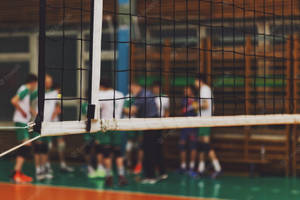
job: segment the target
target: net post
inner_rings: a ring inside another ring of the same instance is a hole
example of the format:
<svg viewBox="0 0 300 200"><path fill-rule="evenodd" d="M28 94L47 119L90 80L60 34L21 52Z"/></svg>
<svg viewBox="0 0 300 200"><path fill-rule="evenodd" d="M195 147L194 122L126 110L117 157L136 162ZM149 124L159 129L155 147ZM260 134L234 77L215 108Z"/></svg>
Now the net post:
<svg viewBox="0 0 300 200"><path fill-rule="evenodd" d="M100 116L100 106L98 102L98 95L100 84L101 62L101 54L102 32L103 7L103 0L91 0L91 11L90 34L90 39L91 43L90 48L90 61L89 80L88 103L89 104L88 109L87 131L90 132L91 130L91 120L99 120Z"/></svg>
<svg viewBox="0 0 300 200"><path fill-rule="evenodd" d="M39 16L40 14L39 21L39 48L38 69L38 113L36 118L35 121L34 131L39 132L40 134L41 131L44 114L44 110L45 90L45 56L46 46L45 48L46 42L46 8L47 0L40 0L40 5Z"/></svg>

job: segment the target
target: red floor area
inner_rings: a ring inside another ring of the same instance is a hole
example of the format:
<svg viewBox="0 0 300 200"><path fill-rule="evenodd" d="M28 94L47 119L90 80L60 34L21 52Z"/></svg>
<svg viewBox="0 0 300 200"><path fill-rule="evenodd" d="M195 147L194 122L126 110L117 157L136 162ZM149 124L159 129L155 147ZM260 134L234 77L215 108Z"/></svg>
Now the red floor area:
<svg viewBox="0 0 300 200"><path fill-rule="evenodd" d="M0 199L7 200L207 200L209 199L197 198L191 198L174 196L160 195L149 194L135 193L126 192L108 191L100 191L88 189L81 189L62 187L45 186L33 185L19 185L3 183L0 183Z"/></svg>

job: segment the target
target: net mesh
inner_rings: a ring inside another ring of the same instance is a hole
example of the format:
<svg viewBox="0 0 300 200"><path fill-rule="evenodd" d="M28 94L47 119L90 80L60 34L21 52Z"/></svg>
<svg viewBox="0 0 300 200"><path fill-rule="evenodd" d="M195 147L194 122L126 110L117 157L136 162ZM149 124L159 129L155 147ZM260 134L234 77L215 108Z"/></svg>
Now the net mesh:
<svg viewBox="0 0 300 200"><path fill-rule="evenodd" d="M96 17L102 10L95 9L94 4L87 0L67 1L53 1L46 1L46 29L45 72L53 76L61 91L60 105L62 110L61 121L82 121L87 115L82 116L82 105L89 102L95 92L88 95L90 89L99 85L99 81L94 79L91 70L97 68L101 68L101 81L108 81L113 94L109 99L99 92L97 104L105 108L104 102L110 102L112 122L108 129L119 129L120 118L183 117L182 120L192 117L202 116L205 102L211 104L206 110L211 110L203 116L221 116L236 126L233 115L268 115L274 122L278 119L273 114L297 114L299 60L297 56L299 51L299 1L291 0L217 0L177 0L101 1L103 8L103 20L102 33L92 32L95 28L92 19L96 22L100 19ZM92 47L96 42L101 44L101 66L92 66L91 55L96 49ZM201 94L199 75L211 91L211 95ZM298 120L297 116L285 115L284 120L275 123L294 123ZM156 100L157 116L146 115L153 110L146 106ZM151 92L147 95L134 94L132 86L140 85L142 91ZM129 109L117 117L116 109L122 103ZM165 99L169 100L168 115L164 114ZM163 123L174 123L167 128L177 125L172 120L164 119ZM101 41L94 40L95 34L103 36ZM101 113L100 120L108 120ZM82 128L85 123L77 123L78 127ZM137 108L139 112L144 109L143 114L133 111ZM158 86L158 90L153 91L153 86ZM197 121L199 127L204 121ZM124 96L118 96L118 90ZM136 102L143 104L140 108ZM270 124L272 120L265 123Z"/></svg>
<svg viewBox="0 0 300 200"><path fill-rule="evenodd" d="M53 88L59 90L60 95L56 98L48 98L45 95L43 100L39 100L39 102L58 101L61 108L60 121L73 120L81 120L81 105L88 100L87 90L88 86L88 73L90 64L89 57L90 35L90 22L91 14L90 1L85 1L81 0L75 1L54 1L44 1L44 7L40 7L45 11L39 16L45 15L45 20L41 19L45 26L45 30L41 29L40 32L42 36L44 31L45 37L39 40L44 46L40 47L40 53L45 55L40 64L39 79L40 77L39 85L41 85L44 80L45 73L49 75L53 78L54 85ZM43 94L44 92L41 86L39 92Z"/></svg>

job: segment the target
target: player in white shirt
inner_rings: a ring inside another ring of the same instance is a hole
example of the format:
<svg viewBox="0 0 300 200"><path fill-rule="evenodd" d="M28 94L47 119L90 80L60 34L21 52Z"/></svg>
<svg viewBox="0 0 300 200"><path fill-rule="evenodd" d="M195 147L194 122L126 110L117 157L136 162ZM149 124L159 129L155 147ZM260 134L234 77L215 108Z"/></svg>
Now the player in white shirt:
<svg viewBox="0 0 300 200"><path fill-rule="evenodd" d="M160 88L161 86L159 82L154 82L152 86L152 91L155 96L155 101L158 109L159 115L159 117L169 117L170 112L169 114L170 101L168 96L162 93L161 94Z"/></svg>
<svg viewBox="0 0 300 200"><path fill-rule="evenodd" d="M121 152L122 136L120 132L113 132L109 131L104 133L100 132L95 136L95 149L97 156L98 167L96 172L99 176L103 176L103 163L105 167L106 185L111 186L113 185L112 168L112 153L116 161L116 165L118 169L119 183L120 186L128 184L125 176L125 170L123 162L123 157ZM100 114L100 118L107 120L115 118L116 119L120 119L122 114L124 102L124 95L120 92L116 90L112 89L111 85L109 80L103 79L101 81L99 94Z"/></svg>
<svg viewBox="0 0 300 200"><path fill-rule="evenodd" d="M198 151L200 151L199 158L199 162L198 171L200 175L204 173L205 169L205 153L208 153L209 158L210 158L215 171L212 175L212 178L216 178L217 176L221 171L221 167L218 159L214 150L214 149L211 148L210 139L211 128L207 127L201 127L203 128L199 128L198 137L199 135ZM205 77L203 74L198 74L198 75L195 79L195 87L199 89L200 95L199 115L202 117L208 117L212 116L213 110L213 96L211 88L206 84Z"/></svg>
<svg viewBox="0 0 300 200"><path fill-rule="evenodd" d="M36 172L36 179L38 180L42 180L46 178L49 179L53 178L53 172L50 165L49 160L48 151L49 153L49 145L51 142L51 137L45 137L38 140L33 143ZM44 114L44 122L48 122L52 121L58 116L59 112L57 109L59 106L57 98L58 98L58 93L56 90L52 90L53 80L51 76L47 74L45 77L45 91ZM35 99L33 103L37 113L37 92L35 92Z"/></svg>
<svg viewBox="0 0 300 200"><path fill-rule="evenodd" d="M100 109L100 118L103 119L114 119L112 118L120 119L122 115L122 111L124 103L124 95L120 92L111 88L106 89L108 88L100 87L102 88L99 93Z"/></svg>
<svg viewBox="0 0 300 200"><path fill-rule="evenodd" d="M169 117L170 113L169 111L170 105L170 101L169 97L165 94L162 93L161 88L162 87L161 82L157 81L152 84L152 92L156 97L155 96L155 101L157 106L158 112L159 117ZM157 151L161 153L159 153L158 164L159 162L158 166L160 177L159 175L158 180L166 179L168 176L166 173L165 165L164 161L164 157L162 151L163 142L164 140L162 138L165 131L164 129L164 131L160 131L160 140L162 141L160 145L157 145L157 148L161 148Z"/></svg>
<svg viewBox="0 0 300 200"><path fill-rule="evenodd" d="M130 168L132 168L132 156L134 149L137 149L138 153L136 165L134 166L133 173L135 174L139 174L142 172L143 154L142 146L143 136L140 131L129 131L127 132L126 133L126 140L127 138L126 145L126 152L127 166ZM123 109L124 110L128 109L131 105L134 105L135 96L128 94L125 97L125 99ZM123 117L126 118L132 118L136 117L132 113L130 116L124 112L123 113Z"/></svg>
<svg viewBox="0 0 300 200"><path fill-rule="evenodd" d="M60 166L60 170L64 172L73 172L74 170L75 169L71 167L66 164L65 158L65 154L66 144L63 136L57 136L59 137L55 137L57 141L57 149L59 158ZM54 105L49 105L49 107L51 106L52 115L50 120L53 122L55 122L59 121L59 116L61 112L60 101L58 100L52 102L56 104ZM60 89L55 83L51 91L49 91L49 98L56 99L54 98L59 99L61 98Z"/></svg>
<svg viewBox="0 0 300 200"><path fill-rule="evenodd" d="M14 113L13 120L16 126L21 128L16 130L16 134L18 142L23 142L28 140L30 138L28 130L24 128L31 119L32 114L33 110L31 108L30 104L32 97L32 92L36 89L37 83L37 78L34 74L29 74L26 81L24 85L19 88L16 94L11 100L12 105L16 108ZM14 168L13 178L14 182L19 183L24 183L33 181L31 177L27 176L21 172L24 161L30 156L31 152L31 145L29 144L20 148L17 152L16 162Z"/></svg>

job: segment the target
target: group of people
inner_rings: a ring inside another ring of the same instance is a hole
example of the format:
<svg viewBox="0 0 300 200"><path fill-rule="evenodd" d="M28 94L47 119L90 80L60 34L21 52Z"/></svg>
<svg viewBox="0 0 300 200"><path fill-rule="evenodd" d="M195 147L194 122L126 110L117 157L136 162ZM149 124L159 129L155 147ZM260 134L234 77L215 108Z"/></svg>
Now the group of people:
<svg viewBox="0 0 300 200"><path fill-rule="evenodd" d="M37 77L33 74L29 74L24 84L19 87L15 96L10 100L15 109L13 120L17 128L16 131L17 140L21 143L27 141L39 133L28 133L27 124L37 116ZM32 177L25 175L22 171L23 164L25 160L30 158L33 152L34 157L36 177L36 180L51 179L53 178L53 171L50 164L49 155L49 149L53 146L52 137L45 137L19 148L16 152L16 160L12 177L15 183L23 183L32 182ZM61 112L59 102L59 88L53 86L53 80L50 75L46 75L45 80L45 99L49 99L44 102L44 121L58 121L60 112ZM63 137L56 137L57 144L56 146L59 157L61 170L67 172L72 172L75 170L66 164L64 156L66 145Z"/></svg>
<svg viewBox="0 0 300 200"><path fill-rule="evenodd" d="M99 177L106 177L106 185L112 186L112 165L114 158L116 163L120 186L128 183L124 175L124 162L126 159L127 167L133 168L133 174L138 174L143 171L144 178L141 183L153 184L168 177L166 171L162 149L164 140L163 135L163 131L157 130L147 130L149 131L123 132L108 132L104 133L100 132L93 136L86 134L86 151L88 166L88 173L90 178ZM130 86L130 93L125 96L110 85L111 81L102 78L100 86L99 98L100 104L100 119L139 118L150 118L169 117L170 98L161 92L161 86L160 82L154 82L149 90L133 81ZM188 174L193 177L198 176L202 176L206 170L205 163L205 155L207 154L211 161L214 171L210 177L215 178L221 173L221 167L215 152L210 144L210 136L211 128L187 128L180 130L179 148L180 152L180 165L179 172ZM211 89L205 82L205 77L199 73L195 80L194 85L189 85L184 88L184 96L181 114L185 116L201 116L205 117L213 115L213 95ZM131 152L134 147L138 151L135 168L132 165L132 156ZM93 148L96 155L97 167L92 166L90 155ZM126 147L124 152L122 149L124 138L126 142ZM196 160L200 161L196 170ZM189 157L189 165L186 164ZM189 151L189 156L186 155Z"/></svg>
<svg viewBox="0 0 300 200"><path fill-rule="evenodd" d="M126 167L133 168L133 173L138 174L143 173L142 183L149 184L153 184L161 180L168 178L166 171L162 149L164 140L163 135L163 131L153 130L148 130L141 132L120 132L116 131L100 132L93 134L87 133L83 135L84 141L84 151L86 163L87 174L89 178L105 178L105 182L107 186L113 186L113 166L116 166L118 179L118 185L122 186L128 184L125 174ZM109 79L101 79L99 95L100 113L100 119L141 118L150 118L169 117L170 100L168 96L162 93L160 82L154 82L149 90L133 81L130 85L129 92L127 96L113 88ZM194 177L205 173L205 154L209 155L214 168L213 179L221 172L221 167L215 153L210 144L210 128L188 128L180 130L179 146L180 154L180 173L186 173ZM21 86L11 101L15 108L14 119L15 125L21 128L16 131L18 140L21 142L28 140L30 136L26 128L27 124L30 120L34 119L37 113L37 107L36 103L37 95L36 89L37 83L37 79L35 75L29 75L24 85ZM22 166L25 160L30 156L33 148L36 170L36 179L41 180L54 177L50 164L48 155L51 138L47 137L20 148L17 152L16 162L13 175L13 179L16 183L31 182L32 178L22 173ZM205 82L205 77L200 74L196 77L194 85L189 85L184 88L184 98L182 102L182 115L187 116L211 116L213 112L212 90ZM53 86L52 76L46 74L45 87L45 98L53 100L45 101L44 112L44 121L57 121L60 115L59 94L59 89ZM57 149L59 153L61 170L72 172L73 168L67 166L64 160L64 155L65 143L62 137L57 138ZM134 148L138 150L136 165L132 167L132 151ZM87 103L81 106L83 114L87 114ZM196 170L196 160L200 161ZM186 164L189 159L189 165Z"/></svg>
<svg viewBox="0 0 300 200"><path fill-rule="evenodd" d="M90 178L105 177L107 187L113 185L113 172L112 168L114 159L117 168L118 178L118 184L122 186L128 184L125 176L124 157L126 157L127 163L130 164L130 152L132 149L133 140L140 137L141 133L129 133L108 131L104 133L102 132L92 135L87 133L84 137L86 141L85 147L88 175ZM156 82L153 86L151 91L146 90L136 83L132 83L130 87L130 95L125 96L120 92L112 88L111 81L104 79L101 80L99 95L100 109L100 119L119 119L124 117L151 118L159 117L163 112L165 117L168 112L168 99L165 99L162 108L160 110L158 100L159 94L159 86ZM161 135L160 131L144 131L139 146L138 160L134 171L136 174L140 173L143 168L145 178L142 183L150 183L156 181L155 172L155 168L158 167L161 179L167 178L163 162L162 151ZM125 152L124 152L122 147L126 136L129 136ZM97 166L93 165L91 156L93 152L96 159ZM85 114L87 106L83 106Z"/></svg>
<svg viewBox="0 0 300 200"><path fill-rule="evenodd" d="M210 139L211 127L202 127L200 128L186 128L181 130L179 142L180 156L180 160L181 162L179 171L182 173L187 172L192 176L203 175L206 169L205 164L205 155L208 154L215 172L210 176L215 179L221 172L221 166L215 152L210 143ZM212 116L214 107L213 106L213 94L211 89L206 83L205 75L199 74L195 80L194 85L189 85L184 88L185 97L183 101L182 107L182 112L184 116L195 116L208 117ZM197 157L197 153L199 153L198 162L199 160L198 168L199 169L195 170ZM186 164L187 160L187 149L190 153L189 158L189 165Z"/></svg>

